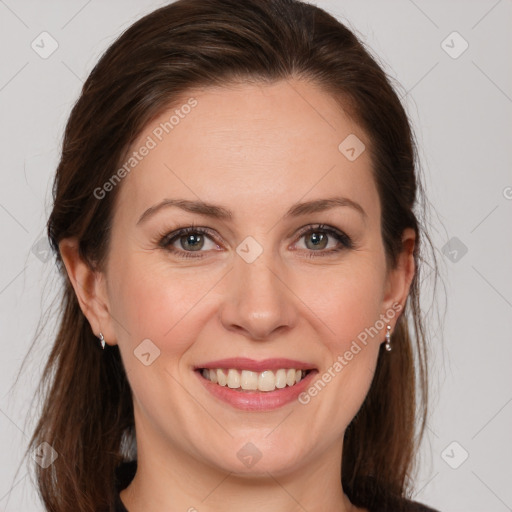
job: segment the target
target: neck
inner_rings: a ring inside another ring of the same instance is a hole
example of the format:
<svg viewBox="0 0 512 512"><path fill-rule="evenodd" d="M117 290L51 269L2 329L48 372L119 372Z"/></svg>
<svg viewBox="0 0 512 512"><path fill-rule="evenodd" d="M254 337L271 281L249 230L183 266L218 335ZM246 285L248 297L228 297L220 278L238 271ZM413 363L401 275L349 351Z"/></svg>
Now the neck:
<svg viewBox="0 0 512 512"><path fill-rule="evenodd" d="M263 506L269 510L283 512L314 512L319 511L354 512L358 509L352 505L343 491L341 481L341 447L336 446L324 451L328 456L313 458L305 463L299 464L291 471L270 471L264 466L262 458L257 464L258 470L248 474L225 471L199 460L175 447L164 446L152 443L145 446L138 445L138 457L137 472L131 484L119 494L129 512L185 511L190 512L240 512L260 512Z"/></svg>

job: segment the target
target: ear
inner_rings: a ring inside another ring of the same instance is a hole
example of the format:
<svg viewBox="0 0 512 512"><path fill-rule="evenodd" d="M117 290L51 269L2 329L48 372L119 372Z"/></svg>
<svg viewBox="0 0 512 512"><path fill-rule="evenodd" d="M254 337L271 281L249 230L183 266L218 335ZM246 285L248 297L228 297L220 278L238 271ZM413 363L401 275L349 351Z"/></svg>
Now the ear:
<svg viewBox="0 0 512 512"><path fill-rule="evenodd" d="M101 331L107 344L115 345L115 331L113 330L112 319L109 306L104 273L93 269L79 255L79 245L76 238L65 238L59 244L59 250L71 283L73 287L79 303L81 310L88 320L92 330L97 337Z"/></svg>
<svg viewBox="0 0 512 512"><path fill-rule="evenodd" d="M407 228L403 231L402 238L402 245L403 249L398 258L397 264L394 269L390 269L387 275L386 282L385 292L383 301L384 313L392 308L396 310L399 303L401 312L405 306L406 301L409 294L410 286L414 277L416 268L413 253L416 242L416 234L413 228Z"/></svg>

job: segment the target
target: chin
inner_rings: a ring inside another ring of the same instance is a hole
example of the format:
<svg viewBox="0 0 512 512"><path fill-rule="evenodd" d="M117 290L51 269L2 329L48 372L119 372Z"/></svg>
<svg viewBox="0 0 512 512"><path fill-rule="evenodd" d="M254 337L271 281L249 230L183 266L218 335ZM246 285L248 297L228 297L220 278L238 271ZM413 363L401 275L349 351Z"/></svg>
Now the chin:
<svg viewBox="0 0 512 512"><path fill-rule="evenodd" d="M285 475L298 469L304 462L304 453L297 453L297 446L303 447L304 443L295 440L289 437L285 440L275 438L270 440L270 436L266 438L267 432L258 436L254 436L253 441L244 441L237 443L232 443L230 448L224 447L216 460L217 465L223 458L222 469L242 477L257 477L268 478L268 473L275 475ZM228 458L227 456L230 451L232 456Z"/></svg>

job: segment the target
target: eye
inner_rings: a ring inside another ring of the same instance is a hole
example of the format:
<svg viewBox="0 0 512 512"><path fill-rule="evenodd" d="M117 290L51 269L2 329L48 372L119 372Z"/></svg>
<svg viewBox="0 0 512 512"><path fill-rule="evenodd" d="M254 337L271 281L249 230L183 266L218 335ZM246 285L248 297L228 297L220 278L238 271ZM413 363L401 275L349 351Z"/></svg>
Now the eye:
<svg viewBox="0 0 512 512"><path fill-rule="evenodd" d="M163 236L160 241L159 245L183 258L202 258L201 254L190 254L196 252L201 253L203 248L207 250L214 249L220 247L212 239L209 229L195 226L190 226Z"/></svg>
<svg viewBox="0 0 512 512"><path fill-rule="evenodd" d="M212 250L220 250L220 245L215 242L215 236L210 229L192 225L164 235L160 235L158 245L180 258L204 258L202 253ZM300 240L305 237L305 248L299 249L306 252L306 257L317 257L328 256L346 249L351 249L353 246L351 239L344 233L335 228L322 225L307 226L300 231L298 235ZM329 244L329 239L333 240L335 244Z"/></svg>
<svg viewBox="0 0 512 512"><path fill-rule="evenodd" d="M328 256L334 253L337 253L345 249L349 249L353 247L352 240L344 233L334 228L325 226L320 224L320 225L306 227L299 235L300 239L305 238L305 250L308 251L307 257ZM329 249L329 239L332 239L336 242Z"/></svg>

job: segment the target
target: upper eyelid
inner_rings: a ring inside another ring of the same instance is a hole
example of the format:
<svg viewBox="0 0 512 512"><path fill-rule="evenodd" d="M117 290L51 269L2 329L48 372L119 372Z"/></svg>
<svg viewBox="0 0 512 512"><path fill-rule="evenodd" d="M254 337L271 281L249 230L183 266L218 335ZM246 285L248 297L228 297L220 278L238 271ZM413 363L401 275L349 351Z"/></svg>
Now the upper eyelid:
<svg viewBox="0 0 512 512"><path fill-rule="evenodd" d="M199 225L192 225L181 228L179 228L164 236L162 240L165 245L169 245L174 242L187 233L187 231L192 232L198 232L211 238L214 243L218 243L216 237L212 234L213 230ZM308 233L316 230L325 232L331 235L331 236L336 235L347 238L350 243L352 243L351 237L342 230L338 228L320 223L307 225L299 229L294 235L298 240ZM205 251L197 251L201 253Z"/></svg>

